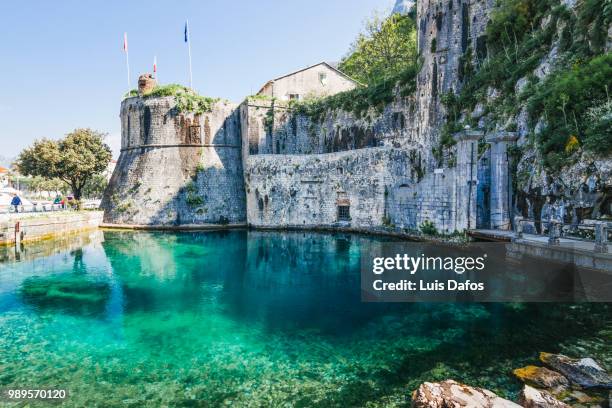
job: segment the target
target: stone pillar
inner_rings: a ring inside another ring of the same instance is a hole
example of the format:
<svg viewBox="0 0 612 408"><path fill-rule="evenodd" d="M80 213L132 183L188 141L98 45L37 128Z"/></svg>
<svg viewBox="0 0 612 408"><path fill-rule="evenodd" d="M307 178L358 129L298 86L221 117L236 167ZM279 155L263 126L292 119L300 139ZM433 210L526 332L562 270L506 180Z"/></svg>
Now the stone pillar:
<svg viewBox="0 0 612 408"><path fill-rule="evenodd" d="M549 232L548 244L551 245L560 245L560 241L561 231L562 224L555 220L551 218L549 223L549 227L548 234Z"/></svg>
<svg viewBox="0 0 612 408"><path fill-rule="evenodd" d="M595 224L595 245L594 249L596 253L608 253L608 239L607 222L599 222Z"/></svg>
<svg viewBox="0 0 612 408"><path fill-rule="evenodd" d="M492 229L511 230L512 187L512 183L510 171L510 163L507 150L508 145L514 144L518 137L515 132L499 131L491 134L486 137L486 141L491 145L491 166L490 201L490 221Z"/></svg>
<svg viewBox="0 0 612 408"><path fill-rule="evenodd" d="M523 225L523 217L519 216L514 217L515 233L515 238L518 239L522 239L523 237L523 230L524 232Z"/></svg>
<svg viewBox="0 0 612 408"><path fill-rule="evenodd" d="M484 135L484 131L474 130L466 130L453 135L457 143L456 180L457 197L456 216L456 229L459 231L476 228L476 213L477 205L476 201L477 185L478 142L479 139Z"/></svg>

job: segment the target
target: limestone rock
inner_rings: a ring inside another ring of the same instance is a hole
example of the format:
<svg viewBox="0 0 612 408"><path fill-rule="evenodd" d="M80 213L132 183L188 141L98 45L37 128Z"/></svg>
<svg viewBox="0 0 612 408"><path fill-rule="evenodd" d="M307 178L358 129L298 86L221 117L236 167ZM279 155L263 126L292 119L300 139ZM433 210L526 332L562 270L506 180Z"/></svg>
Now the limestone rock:
<svg viewBox="0 0 612 408"><path fill-rule="evenodd" d="M520 396L520 401L521 405L525 408L568 408L570 406L560 401L555 398L549 393L545 391L536 389L525 384Z"/></svg>
<svg viewBox="0 0 612 408"><path fill-rule="evenodd" d="M484 389L472 387L459 383L453 380L447 380L439 383L432 383L426 382L420 385L418 389L413 393L412 400L412 404L413 408L459 408L463 407L476 408L517 408L521 406L509 401L501 398L492 392Z"/></svg>
<svg viewBox="0 0 612 408"><path fill-rule="evenodd" d="M538 387L547 388L554 388L560 386L565 386L569 385L568 380L562 375L547 368L530 365L513 371L514 375L524 382Z"/></svg>
<svg viewBox="0 0 612 408"><path fill-rule="evenodd" d="M530 132L528 120L529 120L529 116L528 111L526 107L522 107L519 113L516 118L517 130L519 136L518 145L521 146L527 142L527 138Z"/></svg>
<svg viewBox="0 0 612 408"><path fill-rule="evenodd" d="M485 108L483 103L479 102L480 103L477 103L472 113L471 112L471 116L473 119L477 119L483 116L485 111Z"/></svg>
<svg viewBox="0 0 612 408"><path fill-rule="evenodd" d="M488 87L487 90L487 102L492 102L499 98L501 95L501 91L500 91L497 89L492 87Z"/></svg>
<svg viewBox="0 0 612 408"><path fill-rule="evenodd" d="M577 401L578 403L583 404L588 404L597 403L600 399L592 397L578 390L573 390L569 396Z"/></svg>
<svg viewBox="0 0 612 408"><path fill-rule="evenodd" d="M541 80L548 76L553 69L557 61L559 53L558 47L559 46L555 44L550 50L548 54L544 58L539 65L534 71L535 76Z"/></svg>
<svg viewBox="0 0 612 408"><path fill-rule="evenodd" d="M540 355L540 361L560 372L572 382L586 388L601 388L612 389L612 378L596 361L591 358L573 359L566 356L542 352Z"/></svg>
<svg viewBox="0 0 612 408"><path fill-rule="evenodd" d="M519 79L515 85L515 91L518 95L519 94L525 89L529 82L529 80L525 77L523 77Z"/></svg>

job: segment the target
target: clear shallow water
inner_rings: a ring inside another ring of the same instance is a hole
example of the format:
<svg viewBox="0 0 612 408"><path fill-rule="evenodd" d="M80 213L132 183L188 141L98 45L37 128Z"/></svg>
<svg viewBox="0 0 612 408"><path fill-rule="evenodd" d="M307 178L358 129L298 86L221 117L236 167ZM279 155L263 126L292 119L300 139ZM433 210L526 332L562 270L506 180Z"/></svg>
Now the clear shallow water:
<svg viewBox="0 0 612 408"><path fill-rule="evenodd" d="M452 378L514 398L520 387L510 370L537 361L538 351L563 352L574 356L591 355L610 367L612 362L612 309L609 305L509 304L361 304L359 286L360 246L377 238L349 235L234 231L197 233L102 232L65 247L32 250L18 262L0 263L0 387L39 388L43 386L69 389L71 395L64 406L371 406L409 406L409 395L421 382Z"/></svg>

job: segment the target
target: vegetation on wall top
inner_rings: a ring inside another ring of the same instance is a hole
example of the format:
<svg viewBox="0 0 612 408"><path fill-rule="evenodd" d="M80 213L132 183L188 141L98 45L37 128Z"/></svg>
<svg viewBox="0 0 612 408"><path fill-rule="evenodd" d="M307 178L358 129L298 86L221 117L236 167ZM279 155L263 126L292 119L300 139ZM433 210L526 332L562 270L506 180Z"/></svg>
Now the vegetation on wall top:
<svg viewBox="0 0 612 408"><path fill-rule="evenodd" d="M168 84L155 87L153 90L143 95L144 98L151 97L157 97L174 96L176 101L179 112L192 112L196 114L201 114L207 112L211 112L214 104L219 101L219 98L213 98L199 95L197 92L192 89L179 84ZM134 96L138 96L138 90L131 90L126 95L126 97Z"/></svg>

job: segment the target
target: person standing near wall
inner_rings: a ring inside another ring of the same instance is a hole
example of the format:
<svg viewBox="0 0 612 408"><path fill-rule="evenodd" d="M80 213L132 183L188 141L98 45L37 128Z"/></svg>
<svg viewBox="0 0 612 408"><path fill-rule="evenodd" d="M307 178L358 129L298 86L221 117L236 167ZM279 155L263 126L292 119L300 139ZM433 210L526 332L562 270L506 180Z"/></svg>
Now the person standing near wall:
<svg viewBox="0 0 612 408"><path fill-rule="evenodd" d="M17 194L14 194L13 199L12 197L11 205L15 207L15 212L18 213L18 206L19 206L23 203Z"/></svg>

